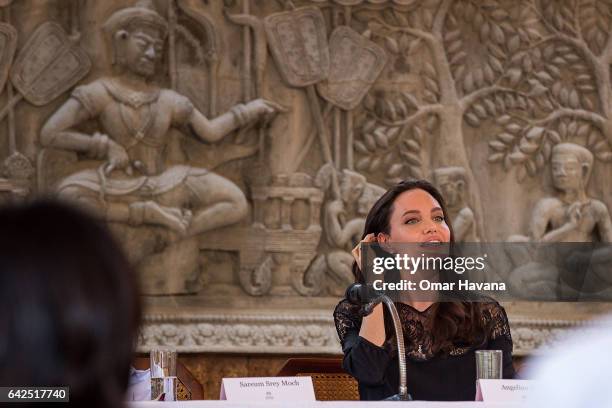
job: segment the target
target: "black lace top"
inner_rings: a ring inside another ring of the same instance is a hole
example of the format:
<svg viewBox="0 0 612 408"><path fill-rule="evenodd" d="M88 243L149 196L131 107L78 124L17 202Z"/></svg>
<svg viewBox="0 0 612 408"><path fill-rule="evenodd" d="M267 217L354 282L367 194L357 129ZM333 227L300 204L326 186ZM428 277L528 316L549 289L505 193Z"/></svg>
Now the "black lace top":
<svg viewBox="0 0 612 408"><path fill-rule="evenodd" d="M435 353L432 348L433 340L431 332L428 328L433 318L433 307L420 311L404 303L395 303L402 323L407 359L407 380L408 390L414 400L474 400L476 371L475 364L475 351L481 349L494 349L503 351L503 378L514 378L514 371L512 361L512 340L505 310L496 302L484 303L483 318L485 325L488 329L487 338L470 345L460 341L455 341L449 349ZM399 375L395 337L388 335L393 332L390 319L385 315L385 328L388 334L386 343L380 347L359 336L362 318L359 313L359 308L344 300L336 306L334 313L335 324L344 354L343 365L346 371L358 380L361 400L380 400L397 393L399 381Z"/></svg>

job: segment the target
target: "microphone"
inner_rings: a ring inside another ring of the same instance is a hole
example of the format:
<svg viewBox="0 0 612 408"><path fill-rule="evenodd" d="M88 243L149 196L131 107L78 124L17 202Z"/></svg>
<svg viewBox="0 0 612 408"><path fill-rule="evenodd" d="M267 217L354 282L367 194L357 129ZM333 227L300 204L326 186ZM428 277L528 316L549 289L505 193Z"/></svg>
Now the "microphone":
<svg viewBox="0 0 612 408"><path fill-rule="evenodd" d="M350 303L354 305L363 305L367 304L380 297L382 293L376 291L373 286L369 284L353 283L346 289L345 296Z"/></svg>
<svg viewBox="0 0 612 408"><path fill-rule="evenodd" d="M413 400L407 390L406 357L402 326L397 310L392 300L386 295L377 291L369 284L354 283L349 286L345 293L346 299L352 304L362 306L360 313L364 316L370 315L376 305L382 302L388 309L391 315L396 337L397 344L399 371L399 393L384 399L387 400L402 401Z"/></svg>

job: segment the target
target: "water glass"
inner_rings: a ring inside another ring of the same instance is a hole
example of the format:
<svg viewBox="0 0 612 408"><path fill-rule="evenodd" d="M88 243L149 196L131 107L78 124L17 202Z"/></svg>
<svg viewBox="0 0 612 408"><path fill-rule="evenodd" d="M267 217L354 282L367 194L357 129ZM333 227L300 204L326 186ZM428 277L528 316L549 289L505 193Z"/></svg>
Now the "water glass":
<svg viewBox="0 0 612 408"><path fill-rule="evenodd" d="M175 401L178 382L176 375L176 370L177 352L173 349L155 349L150 352L151 393L151 400L157 400L164 393L163 401Z"/></svg>
<svg viewBox="0 0 612 408"><path fill-rule="evenodd" d="M503 354L501 350L478 350L475 352L476 356L476 379L502 379L503 367L502 362Z"/></svg>

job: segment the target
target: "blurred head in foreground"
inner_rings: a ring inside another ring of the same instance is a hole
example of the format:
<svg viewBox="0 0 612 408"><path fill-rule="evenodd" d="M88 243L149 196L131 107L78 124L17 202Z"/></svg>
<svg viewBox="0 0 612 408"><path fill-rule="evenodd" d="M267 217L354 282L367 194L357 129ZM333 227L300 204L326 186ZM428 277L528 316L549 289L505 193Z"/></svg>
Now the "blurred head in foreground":
<svg viewBox="0 0 612 408"><path fill-rule="evenodd" d="M8 207L0 210L0 386L70 386L70 402L91 407L122 407L127 384L132 353L140 317L140 307L136 278L119 246L104 226L97 220L77 209L52 201L41 201L21 206Z"/></svg>
<svg viewBox="0 0 612 408"><path fill-rule="evenodd" d="M610 390L610 368L612 364L612 314L591 321L588 325L580 326L572 333L567 334L564 339L545 350L541 350L529 365L525 378L537 381L533 386L533 395L528 396L529 408L549 407L562 408L575 408L612 407L612 394Z"/></svg>

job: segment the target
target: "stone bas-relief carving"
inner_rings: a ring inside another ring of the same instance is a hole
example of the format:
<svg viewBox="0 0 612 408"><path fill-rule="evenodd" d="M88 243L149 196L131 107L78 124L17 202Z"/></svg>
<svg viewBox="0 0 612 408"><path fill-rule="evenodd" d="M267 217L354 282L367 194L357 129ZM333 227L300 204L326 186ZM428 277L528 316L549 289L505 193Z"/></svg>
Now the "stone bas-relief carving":
<svg viewBox="0 0 612 408"><path fill-rule="evenodd" d="M302 9L278 13L268 16L265 20L265 26L270 42L271 49L281 71L281 74L286 82L297 87L312 85L327 77L329 69L329 51L324 31L320 28L325 27L325 23L322 13L316 8L302 8Z"/></svg>
<svg viewBox="0 0 612 408"><path fill-rule="evenodd" d="M269 186L252 187L253 207L253 222L250 226L214 231L201 237L200 245L202 249L238 252L239 266L239 282L242 289L251 296L274 295L294 295L307 292L306 286L313 284L305 274L305 270L316 253L316 249L321 233L319 217L323 193L314 186L311 176L301 173L295 173L290 176L282 174L274 176Z"/></svg>
<svg viewBox="0 0 612 408"><path fill-rule="evenodd" d="M351 110L357 107L386 64L387 58L385 51L376 44L353 30L345 26L340 26L333 31L330 37L330 53L332 57L329 76L327 80L319 83L318 90L322 97L334 104L346 110Z"/></svg>
<svg viewBox="0 0 612 408"><path fill-rule="evenodd" d="M325 190L329 192L328 199L324 205L323 221L325 240L329 250L324 254L318 256L312 263L306 273L306 278L312 282L307 291L299 291L304 294L315 294L326 293L336 296L343 296L347 286L354 282L352 267L354 260L351 250L361 238L365 224L365 216L375 201L384 193L384 189L367 182L363 175L346 169L338 177L340 181L340 197L334 198L331 183L332 172L337 171L328 165L324 165L319 171L317 177L317 184ZM321 286L321 282L328 280L327 291ZM349 214L354 217L350 219L346 219Z"/></svg>
<svg viewBox="0 0 612 408"><path fill-rule="evenodd" d="M139 267L146 293L164 295L147 301L169 314L181 312L172 293L185 293L196 315L218 307L242 308L240 301L251 301L249 310L267 309L270 317L279 309L304 308L328 315L350 278L350 248L371 205L385 188L402 179L429 176L445 193L459 241L504 241L516 233L535 244L550 232L557 241L578 239L605 241L605 217L598 218L598 209L612 206L612 186L607 179L612 172L609 57L612 31L609 6L603 1L580 3L574 8L555 1L482 2L463 0L401 1L295 0L291 2L228 1L224 2L111 0L107 2L53 2L26 0L1 5L0 37L8 40L0 55L0 74L9 72L0 106L9 106L0 128L0 152L5 164L0 181L0 199L18 199L48 190L77 201L106 217ZM569 197L553 171L559 156L564 168L580 146L593 154L588 185L584 180L580 198ZM58 52L46 54L24 44L11 54L11 26L17 30L17 45L54 37ZM549 225L539 237L532 235L534 214L542 202L558 202L536 219ZM49 23L66 31L65 37L34 34ZM337 348L316 349L316 341L296 341L304 351L337 352ZM220 350L211 342L196 340L188 351ZM283 315L274 323L290 331L298 325ZM555 330L535 324L529 328L544 338ZM55 61L65 61L72 70L42 69ZM516 271L523 260L534 261L533 254L516 254ZM575 146L566 156L556 154L567 143ZM229 342L222 350L235 351L240 345ZM7 103L21 95L28 103ZM272 341L265 347L272 352L280 343ZM226 325L221 316L212 329ZM32 54L47 62L33 63ZM272 111L283 112L267 122ZM282 307L268 302L284 299Z"/></svg>
<svg viewBox="0 0 612 408"><path fill-rule="evenodd" d="M600 237L605 242L612 242L612 225L609 212L605 204L599 200L588 197L586 190L592 169L594 159L592 153L583 147L569 143L563 143L554 146L552 150L551 169L553 184L558 193L557 197L542 198L535 206L530 225L530 236L510 236L509 242L523 241L548 242L592 242Z"/></svg>
<svg viewBox="0 0 612 408"><path fill-rule="evenodd" d="M471 208L467 207L465 194L467 190L466 184L467 182L465 169L458 167L445 167L434 170L433 175L434 182L438 187L445 198L450 217L453 221L452 226L456 242L478 242L474 214Z"/></svg>
<svg viewBox="0 0 612 408"><path fill-rule="evenodd" d="M23 98L35 106L43 106L51 102L73 86L89 72L91 65L89 57L76 43L78 35L75 31L75 37L69 38L61 26L52 22L45 22L39 26L29 38L17 56L13 66L11 67L16 47L17 32L9 23L1 23L0 34L3 40L2 61L2 74L0 90L4 88L6 76L10 67L10 81L7 85L7 102L0 114L0 121L8 116L8 157L3 161L4 172L7 177L3 191L11 192L14 196L24 198L30 191L30 180L34 173L34 168L30 160L18 150L14 107ZM13 94L14 88L18 91L17 95ZM8 8L10 3L2 5ZM7 12L7 19L11 14Z"/></svg>
<svg viewBox="0 0 612 408"><path fill-rule="evenodd" d="M612 222L606 205L599 200L588 197L586 191L594 160L593 155L587 148L571 143L561 143L552 147L551 170L553 184L557 192L557 196L544 198L537 203L534 209L529 228L529 236L513 235L508 238L508 242L594 242L600 240L608 243L612 242ZM510 249L509 254L517 268L512 272L512 283L517 288L523 288L528 292L555 295L560 288L565 291L572 290L578 293L582 288L570 287L564 282L559 270L550 264L545 266L535 260L537 251L526 253L527 247ZM602 283L610 280L608 268L603 267L597 269L604 274ZM599 256L598 263L605 264L612 260L612 256ZM608 289L608 285L602 284L600 290ZM589 291L598 290L591 287Z"/></svg>
<svg viewBox="0 0 612 408"><path fill-rule="evenodd" d="M261 116L275 112L275 105L262 99L235 106L227 113L209 121L187 98L171 90L161 88L150 81L160 60L167 29L167 22L152 9L138 5L114 12L104 24L104 29L112 39L114 63L120 73L76 88L68 101L51 116L41 131L41 141L43 145L85 153L108 161L98 167L78 172L61 181L58 187L59 194L94 210L111 223L127 224L131 227L146 225L162 226L163 231L144 229L127 235L124 245L143 276L144 293L164 294L185 292L184 279L197 269L197 235L213 229L236 223L246 215L247 205L243 192L232 182L206 169L183 165L164 167L162 155L169 141L168 133L171 127L189 126L195 135L207 143L217 141L239 126L244 126ZM102 133L87 135L75 131L78 125L91 118L100 121ZM151 249L144 242L152 232L164 250Z"/></svg>
<svg viewBox="0 0 612 408"><path fill-rule="evenodd" d="M259 314L230 314L204 313L200 315L179 317L164 315L150 315L146 318L139 340L139 352L147 352L155 348L171 345L181 352L198 352L203 351L223 353L235 352L238 347L242 353L276 353L309 354L314 353L341 354L341 349L333 323L328 313L313 312L308 317L285 314L281 312L273 315ZM517 356L527 356L540 347L551 347L555 342L563 340L573 331L580 330L595 335L601 330L607 330L601 324L569 319L533 319L520 315L510 318L514 347L513 354Z"/></svg>

